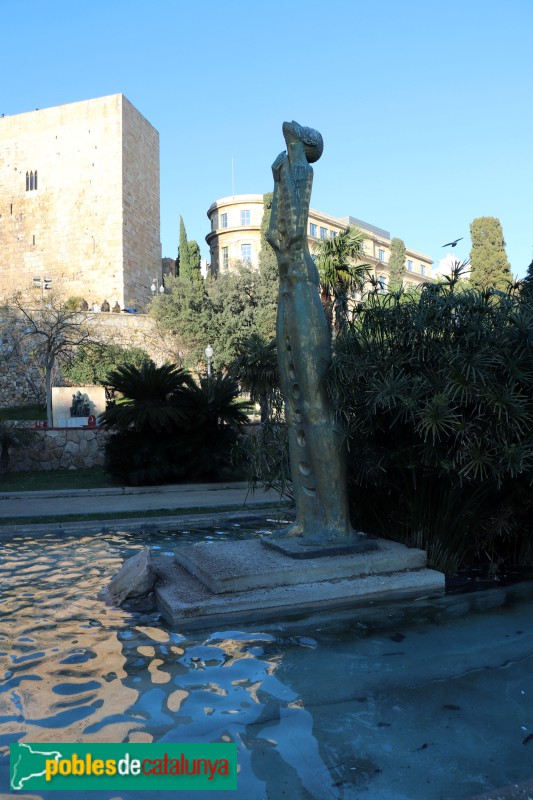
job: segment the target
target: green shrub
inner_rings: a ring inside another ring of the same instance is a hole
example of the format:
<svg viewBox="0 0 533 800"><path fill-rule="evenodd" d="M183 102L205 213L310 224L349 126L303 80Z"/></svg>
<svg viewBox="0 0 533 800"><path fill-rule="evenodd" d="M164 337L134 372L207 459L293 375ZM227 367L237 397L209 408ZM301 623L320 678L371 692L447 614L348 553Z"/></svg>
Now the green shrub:
<svg viewBox="0 0 533 800"><path fill-rule="evenodd" d="M347 436L352 510L357 527L414 543L428 549L431 564L449 573L470 559L487 559L493 566L528 556L532 532L532 505L530 487L533 476L533 308L511 289L508 294L495 291L458 291L455 279L436 285L426 285L420 293L371 296L360 306L349 329L336 341L334 361L328 377L328 388Z"/></svg>
<svg viewBox="0 0 533 800"><path fill-rule="evenodd" d="M139 348L124 348L118 345L96 344L89 344L78 347L74 356L68 365L63 368L63 375L75 386L107 384L109 373L120 367L129 365L141 367L143 363L150 361L149 355L143 350Z"/></svg>
<svg viewBox="0 0 533 800"><path fill-rule="evenodd" d="M211 377L200 377L198 382L187 386L177 399L177 404L184 419L177 431L180 458L185 470L184 478L190 480L215 480L229 476L235 466L235 447L237 443L240 428L249 421L246 412L249 407L248 403L239 400L239 386L233 377L217 373Z"/></svg>
<svg viewBox="0 0 533 800"><path fill-rule="evenodd" d="M250 488L254 490L259 484L268 489L273 489L279 493L280 497L291 502L294 500L290 469L287 428L278 415L257 426L250 434L239 439L238 448Z"/></svg>
<svg viewBox="0 0 533 800"><path fill-rule="evenodd" d="M229 376L215 375L211 378L200 378L199 384L195 383L189 373L172 365L157 367L150 362L140 367L124 367L110 374L110 385L123 396L107 409L100 421L113 432L106 445L106 469L112 474L129 483L137 485L192 480L214 480L227 475L239 428L248 421L243 404L237 401L239 392L237 382Z"/></svg>
<svg viewBox="0 0 533 800"><path fill-rule="evenodd" d="M483 563L492 574L514 565L533 564L533 306L530 295L510 286L509 292L465 290L455 277L438 285L426 285L420 290L383 295L372 293L355 309L353 321L334 342L334 357L326 382L339 425L345 430L352 520L355 528L427 549L430 565L451 575L462 566ZM290 479L285 429L280 418L267 423L245 442L250 483L260 481L289 493Z"/></svg>
<svg viewBox="0 0 533 800"><path fill-rule="evenodd" d="M276 340L274 339L268 341L258 334L253 332L240 346L237 357L229 366L229 373L234 376L243 390L249 393L251 402L260 404L261 422L266 422L271 414L280 394L278 372Z"/></svg>
<svg viewBox="0 0 533 800"><path fill-rule="evenodd" d="M176 457L177 453L175 439L167 435L155 434L148 431L127 430L114 432L107 440L105 454L105 471L124 482L131 485L155 485L172 482L177 482L184 476Z"/></svg>

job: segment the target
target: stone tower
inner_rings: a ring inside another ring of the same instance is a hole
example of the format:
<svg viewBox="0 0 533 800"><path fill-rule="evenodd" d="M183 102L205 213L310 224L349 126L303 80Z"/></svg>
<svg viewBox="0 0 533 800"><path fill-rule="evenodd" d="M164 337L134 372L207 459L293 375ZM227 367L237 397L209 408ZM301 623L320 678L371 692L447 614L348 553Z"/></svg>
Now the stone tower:
<svg viewBox="0 0 533 800"><path fill-rule="evenodd" d="M151 297L150 286L154 278L161 275L159 163L159 134L121 93L101 98L0 118L0 295L5 296L17 289L25 290L32 282L32 276L52 277L55 286L68 296L81 296L91 305L106 300L113 306L143 308Z"/></svg>

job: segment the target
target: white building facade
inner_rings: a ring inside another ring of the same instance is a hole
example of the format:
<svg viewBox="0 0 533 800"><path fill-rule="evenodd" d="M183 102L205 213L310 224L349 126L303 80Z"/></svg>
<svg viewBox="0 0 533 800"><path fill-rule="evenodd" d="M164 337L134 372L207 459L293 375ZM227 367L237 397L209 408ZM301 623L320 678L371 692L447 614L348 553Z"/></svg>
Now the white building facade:
<svg viewBox="0 0 533 800"><path fill-rule="evenodd" d="M206 239L210 249L211 273L215 275L226 272L240 262L248 263L254 268L258 267L261 243L260 228L264 208L262 194L247 194L222 198L214 202L209 208L207 214L210 221L211 230ZM375 279L386 289L389 281L388 261L390 256L391 240L390 232L351 216L338 218L310 208L308 219L308 238L310 251L313 255L314 245L321 240L333 237L348 226L356 226L364 233L365 261L370 264ZM407 246L404 280L404 286L411 287L432 280L432 260L429 256Z"/></svg>

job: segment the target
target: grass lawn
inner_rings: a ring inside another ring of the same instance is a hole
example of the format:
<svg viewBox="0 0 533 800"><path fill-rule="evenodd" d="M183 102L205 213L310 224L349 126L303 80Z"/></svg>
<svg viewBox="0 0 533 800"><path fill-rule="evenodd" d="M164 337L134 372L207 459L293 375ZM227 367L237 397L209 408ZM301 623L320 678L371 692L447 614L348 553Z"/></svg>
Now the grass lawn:
<svg viewBox="0 0 533 800"><path fill-rule="evenodd" d="M32 405L30 406L23 406L0 408L0 420L46 420L46 406Z"/></svg>
<svg viewBox="0 0 533 800"><path fill-rule="evenodd" d="M70 470L66 469L60 470L28 472L9 472L0 481L0 492L39 491L58 489L89 489L122 485L106 473L102 467L84 469Z"/></svg>

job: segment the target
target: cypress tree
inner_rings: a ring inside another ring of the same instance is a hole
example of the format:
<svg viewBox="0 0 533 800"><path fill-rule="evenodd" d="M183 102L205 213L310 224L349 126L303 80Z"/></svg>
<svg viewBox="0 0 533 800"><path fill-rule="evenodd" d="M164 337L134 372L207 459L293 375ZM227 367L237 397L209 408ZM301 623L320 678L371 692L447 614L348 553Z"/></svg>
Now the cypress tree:
<svg viewBox="0 0 533 800"><path fill-rule="evenodd" d="M189 254L187 236L185 227L182 216L180 214L179 252L178 250L177 269L177 273L181 276L185 275L189 273Z"/></svg>
<svg viewBox="0 0 533 800"><path fill-rule="evenodd" d="M509 264L505 250L505 244L501 224L498 218L492 217L481 217L473 220L470 226L472 248L470 253L471 271L471 283L474 288L481 290L492 287L501 290L505 290L512 278Z"/></svg>
<svg viewBox="0 0 533 800"><path fill-rule="evenodd" d="M185 226L182 218L180 215L180 228L179 251L177 263L177 274L182 278L186 278L195 281L201 277L200 264L200 249L198 244L195 240L188 241Z"/></svg>
<svg viewBox="0 0 533 800"><path fill-rule="evenodd" d="M201 276L201 259L200 248L198 244L195 240L188 241L188 265L189 273L192 278L197 278Z"/></svg>
<svg viewBox="0 0 533 800"><path fill-rule="evenodd" d="M395 292L402 288L406 262L406 247L404 241L399 238L393 238L391 242L391 246L389 262L389 291Z"/></svg>

